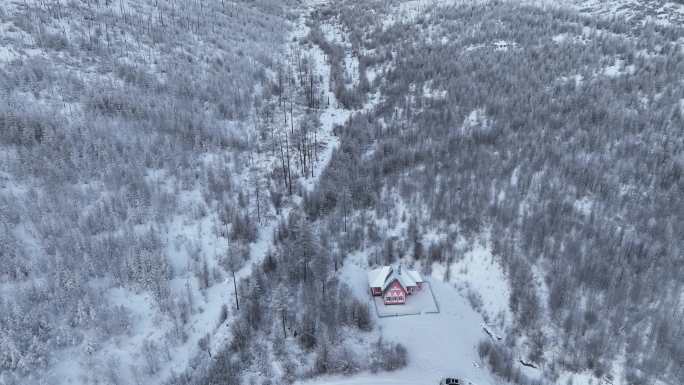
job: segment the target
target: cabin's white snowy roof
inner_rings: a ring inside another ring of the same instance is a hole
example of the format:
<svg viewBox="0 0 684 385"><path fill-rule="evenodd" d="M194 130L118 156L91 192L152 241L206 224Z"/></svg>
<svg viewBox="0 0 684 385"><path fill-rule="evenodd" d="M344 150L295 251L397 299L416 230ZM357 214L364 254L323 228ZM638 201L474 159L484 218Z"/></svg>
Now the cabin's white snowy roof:
<svg viewBox="0 0 684 385"><path fill-rule="evenodd" d="M406 269L407 273L413 278L414 282L418 283L422 283L423 281L422 277L418 271Z"/></svg>
<svg viewBox="0 0 684 385"><path fill-rule="evenodd" d="M384 266L379 268L371 270L367 273L368 275L369 287L383 287L385 281L392 269L391 266Z"/></svg>
<svg viewBox="0 0 684 385"><path fill-rule="evenodd" d="M408 269L399 264L395 266L385 266L372 270L368 272L369 287L381 287L383 291L396 279L398 280L403 287L416 286L418 282L423 282L421 275L417 271Z"/></svg>

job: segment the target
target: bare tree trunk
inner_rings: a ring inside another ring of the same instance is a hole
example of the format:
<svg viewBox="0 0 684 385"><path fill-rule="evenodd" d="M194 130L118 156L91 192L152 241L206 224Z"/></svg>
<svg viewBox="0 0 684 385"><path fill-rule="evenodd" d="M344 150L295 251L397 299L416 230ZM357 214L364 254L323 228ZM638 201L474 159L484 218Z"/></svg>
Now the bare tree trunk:
<svg viewBox="0 0 684 385"><path fill-rule="evenodd" d="M257 212L257 215L258 223L261 224L260 211L260 199L259 192L260 188L258 184L258 179L257 181L257 186L255 187L256 193Z"/></svg>
<svg viewBox="0 0 684 385"><path fill-rule="evenodd" d="M285 129L285 143L286 147L287 163L288 184L288 190L290 195L292 195L292 180L290 163L289 146L287 134L287 132Z"/></svg>
<svg viewBox="0 0 684 385"><path fill-rule="evenodd" d="M234 286L234 290L236 305L236 310L239 311L239 300L237 290L236 278L234 268L231 270L232 272Z"/></svg>
<svg viewBox="0 0 684 385"><path fill-rule="evenodd" d="M287 177L288 175L286 167L285 158L285 154L283 150L283 147L282 140L279 140L280 145L281 161L282 165L283 175L284 184L286 189L288 188L288 179Z"/></svg>
<svg viewBox="0 0 684 385"><path fill-rule="evenodd" d="M282 326L284 338L288 337L287 336L286 329L285 309L283 309L285 308L281 309L281 312Z"/></svg>

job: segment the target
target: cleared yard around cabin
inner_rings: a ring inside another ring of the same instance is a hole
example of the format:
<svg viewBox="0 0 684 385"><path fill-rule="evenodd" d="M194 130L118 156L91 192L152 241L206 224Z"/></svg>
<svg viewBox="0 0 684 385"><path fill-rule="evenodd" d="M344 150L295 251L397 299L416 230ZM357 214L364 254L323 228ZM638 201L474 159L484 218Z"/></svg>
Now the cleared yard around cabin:
<svg viewBox="0 0 684 385"><path fill-rule="evenodd" d="M407 295L405 304L385 305L382 296L371 297L378 317L390 317L439 313L439 305L429 282L424 282L422 290L417 291L410 295Z"/></svg>
<svg viewBox="0 0 684 385"><path fill-rule="evenodd" d="M483 319L471 306L467 299L451 284L442 282L433 275L428 287L420 292L425 299L433 296L439 299L439 314L419 314L412 316L396 316L378 317L377 321L384 339L403 344L409 352L409 362L406 368L395 371L378 374L366 372L351 376L325 376L317 379L297 383L304 385L359 385L402 384L422 385L438 384L440 379L447 376L456 376L467 379L478 385L493 385L499 383L481 363L477 353L477 345L480 340L487 337L482 328ZM369 296L364 257L352 256L344 265L341 276L350 286L357 297ZM401 308L402 305L387 306L390 311ZM409 296L407 304L420 297Z"/></svg>

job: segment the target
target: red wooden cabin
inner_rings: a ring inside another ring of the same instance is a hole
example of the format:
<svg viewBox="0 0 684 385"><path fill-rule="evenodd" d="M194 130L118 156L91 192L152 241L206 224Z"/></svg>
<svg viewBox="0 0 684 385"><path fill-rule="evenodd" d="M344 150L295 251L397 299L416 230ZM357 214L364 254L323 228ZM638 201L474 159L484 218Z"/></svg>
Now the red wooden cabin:
<svg viewBox="0 0 684 385"><path fill-rule="evenodd" d="M408 269L399 264L395 266L385 266L369 271L368 276L370 292L374 296L382 296L385 305L405 304L407 297L416 291L421 289L424 281L417 271Z"/></svg>

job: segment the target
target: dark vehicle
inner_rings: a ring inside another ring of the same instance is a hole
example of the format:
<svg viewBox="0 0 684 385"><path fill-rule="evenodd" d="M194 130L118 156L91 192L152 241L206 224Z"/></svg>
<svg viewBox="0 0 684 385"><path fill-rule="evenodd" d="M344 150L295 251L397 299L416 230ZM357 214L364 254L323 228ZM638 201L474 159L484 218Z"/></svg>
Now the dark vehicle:
<svg viewBox="0 0 684 385"><path fill-rule="evenodd" d="M444 378L440 381L440 385L462 385L465 383L464 382L457 378Z"/></svg>
<svg viewBox="0 0 684 385"><path fill-rule="evenodd" d="M475 385L470 381L465 379L459 378L444 378L440 381L439 385Z"/></svg>

